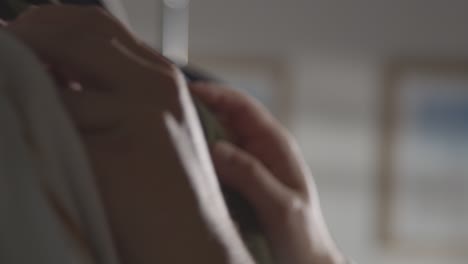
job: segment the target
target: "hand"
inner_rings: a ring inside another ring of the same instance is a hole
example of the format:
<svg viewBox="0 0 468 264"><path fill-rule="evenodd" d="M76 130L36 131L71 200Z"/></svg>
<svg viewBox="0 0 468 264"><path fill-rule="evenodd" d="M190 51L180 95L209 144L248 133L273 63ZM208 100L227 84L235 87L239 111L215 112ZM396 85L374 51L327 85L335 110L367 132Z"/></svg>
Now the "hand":
<svg viewBox="0 0 468 264"><path fill-rule="evenodd" d="M252 203L271 243L273 253L278 261L285 264L329 264L346 263L336 247L329 233L321 211L317 191L310 172L303 159L296 144L288 134L270 114L260 105L249 97L236 91L225 89L217 85L200 83L192 85L191 89L195 96L207 104L235 139L235 145L224 142L217 143L213 148L213 158L217 173L223 183L237 191Z"/></svg>
<svg viewBox="0 0 468 264"><path fill-rule="evenodd" d="M71 6L57 6L49 5L41 8L32 8L25 12L16 20L8 25L7 30L11 32L36 52L39 57L48 64L57 77L58 83L62 97L72 117L85 138L98 132L113 130L123 127L125 122L131 122L135 120L133 115L151 111L160 111L176 104L174 100L180 91L180 86L177 82L179 74L174 66L157 53L152 52L134 38L113 18L97 8L83 8ZM78 82L84 89L82 94L67 88L69 81Z"/></svg>
<svg viewBox="0 0 468 264"><path fill-rule="evenodd" d="M236 232L231 221L216 209L200 202L200 191L193 186L193 182L200 182L200 170L185 170L176 153L163 118L164 113L169 112L188 127L194 128L189 114L195 114L187 89L180 72L169 62L160 55L144 46L113 18L97 8L67 6L46 6L29 10L8 26L7 30L18 37L46 62L56 74L61 97L72 119L79 130L90 159L119 254L123 263L248 263L249 256L241 244L240 237L233 238L238 244L229 243L227 236ZM203 194L221 201L221 194L207 188ZM79 84L79 89L66 88L71 80L73 84ZM218 224L226 228L212 228Z"/></svg>

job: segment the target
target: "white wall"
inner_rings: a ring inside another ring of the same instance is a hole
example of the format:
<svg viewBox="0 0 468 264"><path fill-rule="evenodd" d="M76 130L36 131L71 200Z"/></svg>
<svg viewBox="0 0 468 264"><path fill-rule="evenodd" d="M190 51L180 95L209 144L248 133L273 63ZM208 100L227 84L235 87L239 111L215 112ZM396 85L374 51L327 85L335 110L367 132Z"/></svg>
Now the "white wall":
<svg viewBox="0 0 468 264"><path fill-rule="evenodd" d="M370 52L424 51L455 52L468 49L468 36L466 32L468 2L464 0L358 0L351 1L327 0L193 0L192 5L191 46L194 51L241 53L271 53L282 54L290 52L313 51L320 52L326 50L331 51Z"/></svg>
<svg viewBox="0 0 468 264"><path fill-rule="evenodd" d="M324 212L336 239L345 252L352 256L360 263L425 263L444 264L467 263L466 256L453 257L439 256L405 255L386 250L379 242L377 235L377 203L378 195L376 191L376 159L378 128L378 91L379 83L378 72L380 60L376 57L334 56L330 54L323 59L323 55L307 54L293 59L291 64L295 82L295 106L292 130L297 137L314 172L321 196Z"/></svg>
<svg viewBox="0 0 468 264"><path fill-rule="evenodd" d="M353 1L321 0L192 0L191 5L190 52L197 55L263 55L283 60L289 67L293 83L291 90L293 102L291 130L296 135L313 170L320 189L324 211L334 235L344 251L361 263L436 264L455 264L468 263L461 257L441 257L407 256L389 252L381 248L376 237L376 154L379 84L379 71L384 58L393 54L468 55L468 0L358 0ZM145 39L155 41L159 19L150 16L156 1L126 0L132 21Z"/></svg>

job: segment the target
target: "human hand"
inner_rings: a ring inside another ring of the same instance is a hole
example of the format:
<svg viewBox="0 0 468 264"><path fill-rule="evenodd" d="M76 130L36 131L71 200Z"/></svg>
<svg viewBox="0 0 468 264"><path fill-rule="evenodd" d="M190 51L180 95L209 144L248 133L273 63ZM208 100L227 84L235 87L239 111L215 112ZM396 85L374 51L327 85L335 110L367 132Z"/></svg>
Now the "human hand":
<svg viewBox="0 0 468 264"><path fill-rule="evenodd" d="M92 132L108 130L127 119L132 120L127 115L134 112L142 113L142 108L157 110L166 109L171 103L175 105L174 99L181 88L178 84L178 72L173 65L158 54L149 50L136 39L119 23L111 16L97 8L47 5L39 8L32 8L22 14L19 18L8 25L7 29L31 48L50 68L57 78L58 84L62 98L76 124L86 138ZM78 93L72 89L67 89L70 81L77 83L83 87L82 93Z"/></svg>
<svg viewBox="0 0 468 264"><path fill-rule="evenodd" d="M345 263L344 259L332 240L321 212L317 191L310 172L304 161L296 144L282 126L258 103L249 97L234 90L229 90L214 84L206 84L200 83L191 86L192 93L205 103L215 114L234 139L235 145L224 142L220 142L214 145L212 155L216 169L221 181L244 196L253 206L270 242L275 259L280 263L289 264L332 264Z"/></svg>
<svg viewBox="0 0 468 264"><path fill-rule="evenodd" d="M79 130L90 159L122 263L249 263L238 259L249 259L246 250L223 239L227 229L232 229L230 234L236 234L232 223L224 224L229 218L214 208L200 202L199 197L203 195L221 201L221 193L213 192L208 186L202 194L190 184L203 178L197 170L185 171L173 146L163 116L167 111L190 128L194 126L189 114L195 114L187 89L180 72L169 62L160 55L144 46L113 18L96 8L68 6L46 6L29 10L8 26L8 30L19 38L56 72L61 98L72 119ZM238 255L231 254L229 247L236 247ZM224 228L212 228L220 222Z"/></svg>

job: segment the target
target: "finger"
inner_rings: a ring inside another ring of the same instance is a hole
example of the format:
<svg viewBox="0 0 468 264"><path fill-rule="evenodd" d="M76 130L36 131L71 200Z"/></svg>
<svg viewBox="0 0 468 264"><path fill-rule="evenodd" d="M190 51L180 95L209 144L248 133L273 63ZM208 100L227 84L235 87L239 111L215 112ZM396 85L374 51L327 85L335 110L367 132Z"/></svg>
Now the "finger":
<svg viewBox="0 0 468 264"><path fill-rule="evenodd" d="M161 55L153 51L137 40L114 18L99 8L87 7L49 5L44 7L27 10L14 24L12 28L18 34L26 36L26 43L35 43L33 46L45 48L39 52L49 60L60 59L54 64L63 66L73 61L72 69L66 75L80 74L73 77L85 83L97 83L101 81L98 86L102 89L109 88L123 87L132 96L139 95L141 100L146 101L149 108L160 108L171 103L171 99L177 98L178 89L180 85L178 69ZM113 49L91 45L85 53L86 46L82 43L92 35L97 36L105 41L112 40ZM45 45L38 45L37 40L45 40ZM107 73L111 73L106 81L101 80ZM132 76L132 70L127 68L133 68L133 74L139 73L140 76ZM111 54L116 48L119 54ZM63 54L73 55L67 59ZM109 85L113 80L117 85ZM117 73L120 66L122 74ZM97 52L96 57L91 53ZM141 89L136 92L133 88ZM128 69L122 69L123 65ZM174 115L180 116L179 112ZM81 34L86 31L86 35ZM127 82L132 79L132 83ZM177 102L172 102L173 106ZM48 47L50 52L46 51Z"/></svg>
<svg viewBox="0 0 468 264"><path fill-rule="evenodd" d="M160 88L174 87L174 69L149 64L134 54L117 40L94 34L88 34L84 36L80 36L68 30L55 27L51 24L30 24L14 23L9 29L44 58L53 65L59 65L78 75L75 79L80 80L91 80L95 83L101 81L100 88L112 90L120 88L134 96L138 95L151 98L157 101L150 104L163 103L165 98L164 93L178 92L174 89L153 89ZM148 88L144 91L136 92L134 89L143 89ZM153 87L148 83L154 83ZM159 96L150 96L155 94Z"/></svg>
<svg viewBox="0 0 468 264"><path fill-rule="evenodd" d="M287 206L289 200L292 193L274 177L271 174L261 163L249 154L234 146L228 143L220 142L214 146L213 153L213 159L216 170L222 182L233 189L238 192L243 196L252 204L263 220L268 220L271 215L277 213L279 208Z"/></svg>
<svg viewBox="0 0 468 264"><path fill-rule="evenodd" d="M165 111L171 110L176 117L181 118L181 113L178 111L181 89L183 89L177 81L176 72L167 72L163 69L157 68L140 61L135 57L127 49L116 42L106 42L97 50L94 45L97 42L92 40L88 42L83 42L79 44L79 49L72 51L77 53L68 58L64 55L59 58L66 58L67 62L72 62L73 71L81 71L82 74L78 76L78 80L85 80L84 85L86 90L87 84L92 87L109 87L108 89L99 91L102 94L107 93L107 100L114 99L114 102L125 102L128 108L124 109L124 104L117 112L126 114L126 118L135 118L145 113L161 114ZM116 87L122 87L113 93L109 91ZM64 65L67 63L61 63L58 65ZM85 72L81 69L87 69Z"/></svg>
<svg viewBox="0 0 468 264"><path fill-rule="evenodd" d="M0 28L2 28L7 26L7 22L1 19L0 20Z"/></svg>
<svg viewBox="0 0 468 264"><path fill-rule="evenodd" d="M69 91L62 92L62 96L72 117L82 130L89 131L99 131L121 121L122 113L134 115L144 107L146 113L170 109L179 109L174 107L178 103L180 88L175 77L176 71L174 67L159 67L154 64L149 64L134 54L116 39L110 39L100 35L90 34L83 36L78 35L66 28L64 29L52 24L32 24L21 21L12 24L8 29L39 54L43 60L53 65L60 65L60 71L71 79L79 82L83 87L84 92L79 94L73 94ZM133 106L124 110L124 102ZM180 117L180 113L176 110L173 115Z"/></svg>
<svg viewBox="0 0 468 264"><path fill-rule="evenodd" d="M282 127L272 117L265 108L251 98L237 91L209 84L196 84L191 86L193 93L205 103L223 120L229 131L234 137L240 139L240 143L243 149L260 160L272 173L276 177L282 182L291 188L304 193L307 192L307 181L303 166L298 163L299 156L293 142Z"/></svg>
<svg viewBox="0 0 468 264"><path fill-rule="evenodd" d="M222 114L223 119L229 120L229 124L235 126L237 122L241 122L247 129L242 129L237 132L246 137L249 138L254 134L262 134L271 132L271 127L275 125L273 119L263 106L256 101L242 93L231 89L227 89L219 85L206 83L196 83L191 85L191 89L195 94L198 97L213 110L218 114Z"/></svg>

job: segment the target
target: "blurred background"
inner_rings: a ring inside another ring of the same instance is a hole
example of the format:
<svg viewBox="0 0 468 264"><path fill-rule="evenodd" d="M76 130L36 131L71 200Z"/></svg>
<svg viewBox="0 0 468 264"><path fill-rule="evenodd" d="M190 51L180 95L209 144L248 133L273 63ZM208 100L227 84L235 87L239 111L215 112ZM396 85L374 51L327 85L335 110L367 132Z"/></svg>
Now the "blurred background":
<svg viewBox="0 0 468 264"><path fill-rule="evenodd" d="M468 92L468 50L468 0L356 0L352 1L320 0L125 0L124 5L135 32L148 43L181 63L188 62L239 89L246 90L264 103L296 137L312 169L320 191L324 212L333 234L343 251L359 263L438 264L468 263L468 152Z"/></svg>

